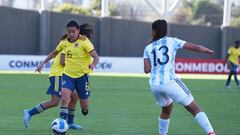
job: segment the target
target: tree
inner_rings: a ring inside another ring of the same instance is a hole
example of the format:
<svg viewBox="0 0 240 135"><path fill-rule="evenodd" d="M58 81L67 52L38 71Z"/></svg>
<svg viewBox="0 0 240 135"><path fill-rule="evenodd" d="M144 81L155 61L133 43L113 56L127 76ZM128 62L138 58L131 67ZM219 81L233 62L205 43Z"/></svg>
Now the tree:
<svg viewBox="0 0 240 135"><path fill-rule="evenodd" d="M231 25L234 26L240 26L240 6L234 5L232 7L232 12Z"/></svg>
<svg viewBox="0 0 240 135"><path fill-rule="evenodd" d="M101 16L101 1L103 0L93 0L92 3L91 10L92 8L96 16ZM119 13L116 6L113 4L111 0L109 0L109 13L110 17L111 15L115 16L113 15L118 15Z"/></svg>
<svg viewBox="0 0 240 135"><path fill-rule="evenodd" d="M199 19L203 20L205 24L216 25L220 25L222 24L223 16L223 10L221 6L216 4L209 1L201 1L197 2L197 3L195 7L194 14L193 18L196 20L200 20Z"/></svg>
<svg viewBox="0 0 240 135"><path fill-rule="evenodd" d="M62 4L54 8L53 11L68 13L76 14L89 15L93 15L93 14L90 8L83 8L80 6L73 4L69 3L66 3Z"/></svg>

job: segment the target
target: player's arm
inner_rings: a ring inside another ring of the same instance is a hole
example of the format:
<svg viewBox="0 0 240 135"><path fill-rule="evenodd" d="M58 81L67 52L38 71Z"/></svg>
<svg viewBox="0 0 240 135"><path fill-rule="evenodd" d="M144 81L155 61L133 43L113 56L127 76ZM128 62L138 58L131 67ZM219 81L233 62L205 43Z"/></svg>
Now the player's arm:
<svg viewBox="0 0 240 135"><path fill-rule="evenodd" d="M61 53L60 56L60 64L63 66L65 66L65 53Z"/></svg>
<svg viewBox="0 0 240 135"><path fill-rule="evenodd" d="M91 65L89 65L89 68L93 70L93 68L95 68L99 61L99 56L95 50L95 49L89 52L91 56L93 59L93 61Z"/></svg>
<svg viewBox="0 0 240 135"><path fill-rule="evenodd" d="M227 63L229 57L229 53L228 52L225 58L224 63Z"/></svg>
<svg viewBox="0 0 240 135"><path fill-rule="evenodd" d="M144 58L144 72L147 73L145 74L150 73L151 69L151 65L149 59L150 58Z"/></svg>
<svg viewBox="0 0 240 135"><path fill-rule="evenodd" d="M91 63L89 66L89 68L93 70L93 68L95 68L99 61L99 56L94 48L94 47L90 40L83 36L80 36L80 39L86 43L84 45L83 43L85 50L86 48L86 51L90 53L90 55L93 59L92 65Z"/></svg>
<svg viewBox="0 0 240 135"><path fill-rule="evenodd" d="M40 73L41 73L41 71L44 65L45 64L52 59L58 54L58 52L56 49L51 52L50 53L44 60L41 64L38 65L35 71L36 73L36 71Z"/></svg>
<svg viewBox="0 0 240 135"><path fill-rule="evenodd" d="M210 49L200 45L189 43L191 42L187 42L183 45L183 49L186 49L192 51L206 53L210 55L213 55L214 53L214 51Z"/></svg>

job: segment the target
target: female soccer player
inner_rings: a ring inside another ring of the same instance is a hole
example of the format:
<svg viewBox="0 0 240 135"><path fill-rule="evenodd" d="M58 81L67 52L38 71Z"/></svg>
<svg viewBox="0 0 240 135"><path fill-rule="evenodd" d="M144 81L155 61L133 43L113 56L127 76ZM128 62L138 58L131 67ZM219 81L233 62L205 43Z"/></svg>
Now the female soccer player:
<svg viewBox="0 0 240 135"><path fill-rule="evenodd" d="M152 42L144 48L144 73L151 73L150 80L149 79L150 87L152 92L155 97L157 104L162 107L162 111L159 118L159 135L167 135L169 125L170 121L170 115L172 111L173 105L173 101L177 102L181 104L193 115L200 126L206 131L208 135L216 135L206 115L199 107L195 101L191 93L181 80L176 77L175 73L174 64L176 51L181 48L193 51L205 53L211 55L215 52L214 51L200 45L193 44L179 39L171 37L167 37L167 21L158 19L152 23Z"/></svg>
<svg viewBox="0 0 240 135"><path fill-rule="evenodd" d="M48 57L44 60L44 62L39 65L36 70L36 71L41 72L42 69L44 64L45 64L50 60L55 57L52 66L50 70L49 78L50 82L50 85L48 89L47 94L48 94L52 95L51 99L47 101L44 101L44 102L37 105L31 109L29 110L24 110L24 116L23 118L25 127L28 127L28 124L31 117L44 111L50 108L58 106L59 103L61 98L60 89L61 91L61 78L63 70L63 65L60 64L60 61L62 61L60 58L60 53L57 53L54 49L54 51L50 53ZM69 104L68 111L69 112L68 119L69 128L76 129L81 129L82 127L74 122L75 111L76 105L77 102L79 97L78 98L77 94L75 90L71 96L71 100ZM93 30L91 26L87 23L83 23L85 24L80 25L81 29L80 35L81 34L91 39L92 33L93 35ZM61 39L62 40L67 39L67 34L64 34Z"/></svg>
<svg viewBox="0 0 240 135"><path fill-rule="evenodd" d="M230 85L232 75L234 75L234 78L236 83L239 88L240 88L239 79L238 81L237 74L237 68L239 63L238 60L239 62L240 52L240 41L235 41L235 45L229 48L228 51L225 61L226 64L227 62L230 69L229 76L228 74L228 79L227 79L225 87L227 88L231 88Z"/></svg>
<svg viewBox="0 0 240 135"><path fill-rule="evenodd" d="M70 98L70 96L75 89L79 97L83 115L87 115L88 113L88 99L90 95L89 80L89 74L97 64L99 61L99 57L92 44L86 37L79 35L80 29L77 21L73 20L69 20L66 26L67 32L69 38L65 40L62 40L58 45L56 49L59 52L63 51L65 52L61 54L61 58L65 59L63 64L65 64L65 65L62 78L62 90L61 88L62 97L61 101L60 117L64 119L67 119L69 114L68 109ZM64 47L65 45L69 47L65 48Z"/></svg>

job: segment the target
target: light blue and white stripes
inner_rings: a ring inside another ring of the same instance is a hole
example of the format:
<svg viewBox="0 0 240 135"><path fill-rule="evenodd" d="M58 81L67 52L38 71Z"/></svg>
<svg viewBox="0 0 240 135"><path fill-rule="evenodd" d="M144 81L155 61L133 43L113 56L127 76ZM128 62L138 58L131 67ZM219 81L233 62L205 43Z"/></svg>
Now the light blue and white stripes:
<svg viewBox="0 0 240 135"><path fill-rule="evenodd" d="M150 60L151 66L151 76L149 81L150 85L157 86L165 84L172 80L173 80L176 78L174 66L175 58L176 53L179 48L182 48L185 43L185 41L176 38L170 37L164 37L152 43L145 47L144 52L144 58L148 58Z"/></svg>

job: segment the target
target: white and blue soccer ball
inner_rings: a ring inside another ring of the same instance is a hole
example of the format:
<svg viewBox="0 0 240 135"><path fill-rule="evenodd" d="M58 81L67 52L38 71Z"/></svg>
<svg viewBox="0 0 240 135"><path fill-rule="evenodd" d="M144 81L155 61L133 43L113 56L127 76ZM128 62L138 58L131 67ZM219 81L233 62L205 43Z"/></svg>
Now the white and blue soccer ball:
<svg viewBox="0 0 240 135"><path fill-rule="evenodd" d="M69 127L67 121L63 119L59 118L58 118L54 120L53 120L51 124L51 128L52 128L54 134L59 135L65 135L68 130Z"/></svg>

